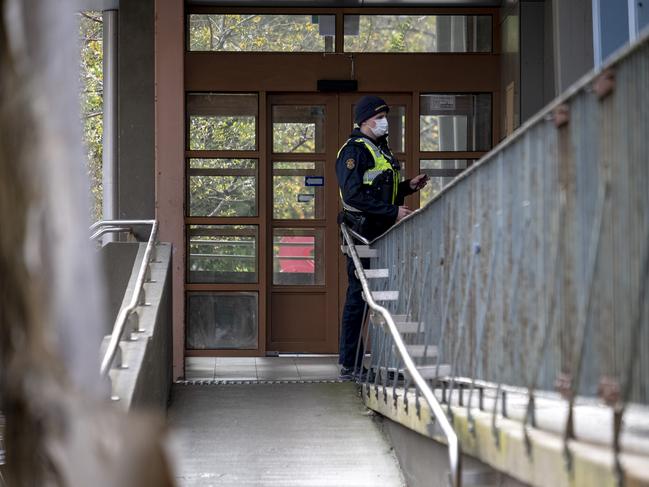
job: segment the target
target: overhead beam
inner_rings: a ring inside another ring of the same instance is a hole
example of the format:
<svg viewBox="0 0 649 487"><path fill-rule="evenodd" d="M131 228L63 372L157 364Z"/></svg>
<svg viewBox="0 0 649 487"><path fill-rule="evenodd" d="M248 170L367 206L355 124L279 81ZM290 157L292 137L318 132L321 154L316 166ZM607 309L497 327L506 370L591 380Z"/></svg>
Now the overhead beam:
<svg viewBox="0 0 649 487"><path fill-rule="evenodd" d="M348 8L369 7L500 7L502 3L500 0L316 0L314 1L306 0L194 0L189 0L185 3L189 5L212 5L222 7L304 7Z"/></svg>

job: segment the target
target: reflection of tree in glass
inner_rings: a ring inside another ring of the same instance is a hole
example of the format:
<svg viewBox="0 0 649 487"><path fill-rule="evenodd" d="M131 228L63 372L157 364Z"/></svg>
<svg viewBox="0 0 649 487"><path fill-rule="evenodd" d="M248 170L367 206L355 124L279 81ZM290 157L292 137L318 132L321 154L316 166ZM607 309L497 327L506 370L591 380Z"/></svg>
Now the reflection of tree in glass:
<svg viewBox="0 0 649 487"><path fill-rule="evenodd" d="M313 188L305 187L305 176L314 174L316 163L312 162L276 162L273 169L280 172L273 177L273 219L298 219L315 218L315 196L310 202L298 202L298 194L314 194ZM316 133L316 123L284 122L274 122L273 127L273 151L277 153L314 153L316 149L316 137L322 135ZM282 174L281 170L292 171L292 174ZM316 117L323 117L324 113L318 111ZM317 175L322 175L321 168Z"/></svg>
<svg viewBox="0 0 649 487"><path fill-rule="evenodd" d="M192 233L189 240L190 266L190 271L228 273L254 273L256 269L256 243L255 230L254 226L228 225L212 225L210 226L190 226ZM201 235L200 232L203 228L208 235ZM232 235L232 233L244 233L244 235Z"/></svg>
<svg viewBox="0 0 649 487"><path fill-rule="evenodd" d="M85 145L87 157L87 168L91 186L91 216L94 221L100 220L102 216L102 164L103 106L103 20L100 12L81 12L79 16L79 32L81 43L80 75L81 85L81 114L83 126L83 140Z"/></svg>
<svg viewBox="0 0 649 487"><path fill-rule="evenodd" d="M319 34L319 16L303 15L255 15L211 14L209 15L190 15L189 26L190 50L197 51L281 51L306 52L311 51L320 52L325 50L325 37Z"/></svg>
<svg viewBox="0 0 649 487"><path fill-rule="evenodd" d="M273 151L277 153L314 153L316 148L315 145L316 127L315 123L281 123L275 122L273 125Z"/></svg>
<svg viewBox="0 0 649 487"><path fill-rule="evenodd" d="M189 138L189 148L192 150L255 150L256 146L255 129L256 120L254 116L241 116L237 117L231 116L198 116L190 115Z"/></svg>
<svg viewBox="0 0 649 487"><path fill-rule="evenodd" d="M427 115L420 115L420 151L437 151L440 149L439 120L439 116Z"/></svg>
<svg viewBox="0 0 649 487"><path fill-rule="evenodd" d="M256 182L257 178L256 165L256 160L250 159L190 159L189 194L190 216L256 216Z"/></svg>
<svg viewBox="0 0 649 487"><path fill-rule="evenodd" d="M437 17L424 15L419 16L393 15L361 15L359 25L359 35L346 35L344 41L344 50L351 52L433 52L437 51L437 35L436 31Z"/></svg>
<svg viewBox="0 0 649 487"><path fill-rule="evenodd" d="M275 174L273 178L273 218L278 219L311 219L315 217L315 207L317 194L314 188L305 186L305 177L308 175L322 175L321 163L309 162L274 162L274 168ZM313 194L314 196L309 202L298 202L298 194ZM316 171L316 164L318 168Z"/></svg>
<svg viewBox="0 0 649 487"><path fill-rule="evenodd" d="M420 205L423 205L431 200L443 187L445 183L442 181L446 178L440 177L431 177L428 184L420 191ZM427 171L423 170L421 171L425 173Z"/></svg>

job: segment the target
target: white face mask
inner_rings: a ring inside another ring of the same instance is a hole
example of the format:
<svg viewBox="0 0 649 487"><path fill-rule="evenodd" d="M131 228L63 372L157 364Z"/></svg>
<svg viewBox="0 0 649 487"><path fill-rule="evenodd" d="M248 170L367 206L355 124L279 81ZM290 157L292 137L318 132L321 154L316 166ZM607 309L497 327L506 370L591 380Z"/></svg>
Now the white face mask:
<svg viewBox="0 0 649 487"><path fill-rule="evenodd" d="M370 129L376 138L381 137L388 133L388 122L387 118L381 118L375 120L375 128L370 127Z"/></svg>

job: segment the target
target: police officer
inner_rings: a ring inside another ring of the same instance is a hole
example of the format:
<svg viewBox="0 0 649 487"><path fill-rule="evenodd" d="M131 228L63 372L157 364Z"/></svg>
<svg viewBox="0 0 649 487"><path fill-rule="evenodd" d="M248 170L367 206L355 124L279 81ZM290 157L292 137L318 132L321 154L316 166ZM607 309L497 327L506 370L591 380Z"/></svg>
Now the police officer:
<svg viewBox="0 0 649 487"><path fill-rule="evenodd" d="M343 209L339 221L344 221L350 228L369 239L374 239L411 212L404 204L404 198L425 186L428 180L427 175L421 174L412 179L401 182L399 175L400 165L389 149L387 140L389 107L384 100L376 96L364 96L356 104L354 114L354 130L339 151L336 162L336 170ZM341 378L352 378L356 372L354 366L363 362L356 355L358 349L362 353L362 345L358 346L365 308L360 281L356 278L353 260L347 256L348 286L342 320L339 350L339 363L341 367ZM364 258L363 267L369 267Z"/></svg>

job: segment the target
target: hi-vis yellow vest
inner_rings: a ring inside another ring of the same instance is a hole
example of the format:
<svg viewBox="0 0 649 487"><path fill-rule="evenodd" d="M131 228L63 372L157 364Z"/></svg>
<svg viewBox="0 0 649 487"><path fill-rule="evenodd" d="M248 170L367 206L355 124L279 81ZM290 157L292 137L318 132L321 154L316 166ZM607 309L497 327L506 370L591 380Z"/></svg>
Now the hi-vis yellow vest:
<svg viewBox="0 0 649 487"><path fill-rule="evenodd" d="M395 204L397 197L399 181L400 179L398 170L394 168L390 162L379 148L369 140L360 136L359 138L351 138L338 150L337 159L345 147L351 142L362 143L370 152L374 161L374 167L367 169L363 175L363 184L367 185L371 185L376 177L388 170L392 172L392 183L393 181L392 195L390 203ZM358 212L360 211L346 204L342 195L342 191L339 190L344 209L353 212Z"/></svg>

